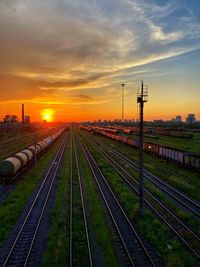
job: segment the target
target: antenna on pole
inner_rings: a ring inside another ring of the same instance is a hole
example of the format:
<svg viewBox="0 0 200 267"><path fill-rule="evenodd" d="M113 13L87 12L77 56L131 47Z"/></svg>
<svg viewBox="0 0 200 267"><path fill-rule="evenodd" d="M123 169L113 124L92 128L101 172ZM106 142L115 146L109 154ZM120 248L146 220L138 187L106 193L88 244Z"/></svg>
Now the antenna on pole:
<svg viewBox="0 0 200 267"><path fill-rule="evenodd" d="M143 173L144 165L143 146L143 117L144 103L148 101L148 87L143 85L145 84L141 80L141 85L138 90L137 97L137 103L139 103L140 113L139 132L139 195L140 211L140 215L143 216L144 212L144 199L143 194L144 178Z"/></svg>

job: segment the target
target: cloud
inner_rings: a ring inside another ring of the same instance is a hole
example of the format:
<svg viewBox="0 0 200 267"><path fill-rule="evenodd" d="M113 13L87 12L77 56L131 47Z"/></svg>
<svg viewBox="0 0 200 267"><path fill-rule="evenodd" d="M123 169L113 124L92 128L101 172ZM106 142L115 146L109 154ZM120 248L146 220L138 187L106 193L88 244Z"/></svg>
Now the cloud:
<svg viewBox="0 0 200 267"><path fill-rule="evenodd" d="M93 99L91 96L87 95L83 95L79 94L80 95L75 95L75 98L80 99L84 101L89 101Z"/></svg>
<svg viewBox="0 0 200 267"><path fill-rule="evenodd" d="M108 93L108 101L111 101L108 89L113 90L113 86L117 85L124 79L130 80L132 75L142 75L147 71L150 76L151 70L145 69L148 64L182 55L200 48L200 26L191 9L179 1L168 1L162 6L158 1L148 0L108 0L84 0L69 1L65 0L32 1L28 0L1 0L0 5L0 36L1 40L0 49L0 88L3 100L26 99L38 99L42 102L46 98L54 98L55 102L48 99L47 102L66 103L60 100L60 95L78 103L95 103L107 100L103 93ZM98 98L93 97L96 93ZM80 90L80 94L75 94Z"/></svg>

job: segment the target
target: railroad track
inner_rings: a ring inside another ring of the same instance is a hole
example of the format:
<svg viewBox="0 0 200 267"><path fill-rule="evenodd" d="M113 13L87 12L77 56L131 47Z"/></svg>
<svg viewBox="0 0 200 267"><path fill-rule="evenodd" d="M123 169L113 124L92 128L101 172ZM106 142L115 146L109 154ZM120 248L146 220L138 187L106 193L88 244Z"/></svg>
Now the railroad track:
<svg viewBox="0 0 200 267"><path fill-rule="evenodd" d="M71 167L70 188L70 248L69 263L70 267L75 266L75 262L74 260L77 255L75 255L74 248L76 241L73 237L73 232L77 230L76 229L73 225L73 215L74 217L73 208L73 181L75 169L77 171L78 179L78 186L79 188L81 201L82 215L84 227L86 239L87 251L88 255L87 256L88 261L87 266L93 267L92 253L91 250L89 234L88 227L85 204L84 199L83 189L81 175L80 169L77 152L76 143L74 139L73 132L74 131L71 131L72 135L71 152ZM75 158L75 164L73 164L73 154ZM83 265L85 266L86 262Z"/></svg>
<svg viewBox="0 0 200 267"><path fill-rule="evenodd" d="M8 181L1 181L0 188L0 205L2 204L5 199L6 199L10 192L11 192L15 189L16 185L20 180L21 177L33 166L35 159L33 158L30 162L23 167L17 174ZM48 148L38 154L37 156L37 160L39 160L49 148L50 147L46 147Z"/></svg>
<svg viewBox="0 0 200 267"><path fill-rule="evenodd" d="M8 152L4 153L2 157L1 155L0 158L0 161L5 159L11 156L12 155L16 154L22 150L30 146L34 143L34 138L33 134L32 136L28 135L30 136L26 136L17 141L19 145L19 140L22 148L14 149L14 152L13 149ZM38 134L38 135L36 139L37 142L40 141L45 138L54 133L57 130L51 131L47 133ZM2 155L2 151L6 150L6 152L9 145L10 147L11 143L8 144L4 146L6 147L1 147L1 154ZM15 139L14 142L16 142Z"/></svg>
<svg viewBox="0 0 200 267"><path fill-rule="evenodd" d="M200 260L200 237L195 233L178 218L175 213L170 210L164 203L153 195L148 189L144 188L144 197L145 203L154 213L157 217L167 225L170 229L178 238L182 243L194 256ZM96 143L89 139L90 142L99 152L115 170L122 178L125 183L133 190L135 194L139 195L139 182L124 168L115 160L110 156L100 147Z"/></svg>
<svg viewBox="0 0 200 267"><path fill-rule="evenodd" d="M12 242L4 249L0 258L0 266L6 267L7 266L35 266L38 264L33 262L38 260L35 255L38 253L37 248L33 245L36 243L41 225L42 220L44 219L44 215L48 207L52 195L53 187L59 168L65 148L67 140L67 135L65 135L63 141L62 141L56 154L48 169L42 182L37 191L34 195L34 197L28 210L25 217L21 220L19 228L17 232L13 234Z"/></svg>
<svg viewBox="0 0 200 267"><path fill-rule="evenodd" d="M160 179L146 170L144 170L144 177L153 184L166 194L171 198L178 202L183 208L192 213L199 219L200 219L200 204L188 197L183 193ZM105 144L98 139L93 137L92 140L96 142L102 147L107 150L109 154L112 154L136 171L140 170L139 169L138 165L122 154L116 150Z"/></svg>
<svg viewBox="0 0 200 267"><path fill-rule="evenodd" d="M106 179L99 168L95 160L85 144L80 136L78 138L86 159L89 165L102 198L106 206L108 213L112 220L127 256L129 262L131 266L161 266L161 262L159 258L155 255L153 251L145 245L143 240L138 234L130 220L126 214L122 205L121 205L112 189L106 180Z"/></svg>

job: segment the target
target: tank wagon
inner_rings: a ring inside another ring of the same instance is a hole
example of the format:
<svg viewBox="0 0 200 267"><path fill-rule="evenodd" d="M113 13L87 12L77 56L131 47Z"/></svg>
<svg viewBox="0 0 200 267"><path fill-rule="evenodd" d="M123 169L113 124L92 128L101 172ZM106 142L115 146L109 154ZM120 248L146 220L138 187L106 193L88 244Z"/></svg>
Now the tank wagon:
<svg viewBox="0 0 200 267"><path fill-rule="evenodd" d="M200 171L200 155L181 150L176 149L174 148L148 142L144 142L143 148L144 150L157 156L174 162L186 167L192 168L198 171ZM122 136L108 132L102 131L98 131L99 134L109 137L109 138L117 140L122 142ZM134 147L139 147L139 141L128 137L124 137L124 143L130 145Z"/></svg>
<svg viewBox="0 0 200 267"><path fill-rule="evenodd" d="M0 162L0 178L8 178L12 177L28 163L34 158L35 152L36 154L36 155L45 150L64 130L64 128L58 131L50 136L42 140L34 145L30 146L14 155L14 156L7 158Z"/></svg>

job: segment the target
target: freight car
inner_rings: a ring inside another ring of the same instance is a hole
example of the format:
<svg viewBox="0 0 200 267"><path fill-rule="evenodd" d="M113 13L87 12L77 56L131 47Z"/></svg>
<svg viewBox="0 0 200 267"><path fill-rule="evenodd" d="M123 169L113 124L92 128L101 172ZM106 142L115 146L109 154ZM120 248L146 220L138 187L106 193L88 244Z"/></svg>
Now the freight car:
<svg viewBox="0 0 200 267"><path fill-rule="evenodd" d="M52 135L33 145L28 147L29 148L24 149L18 153L13 156L6 159L0 162L0 178L4 178L5 179L10 177L14 177L17 172L23 168L26 164L32 160L36 152L36 154L38 154L43 151L47 147L64 131L64 128L58 131Z"/></svg>
<svg viewBox="0 0 200 267"><path fill-rule="evenodd" d="M144 150L155 155L166 159L177 163L183 166L195 169L199 171L200 171L200 155L199 155L185 151L180 150L165 146L148 142L144 142L143 146ZM106 132L100 132L100 134L119 141L122 142L122 136ZM139 145L139 141L126 137L124 137L124 143L136 147L140 146Z"/></svg>
<svg viewBox="0 0 200 267"><path fill-rule="evenodd" d="M96 133L100 133L103 132L115 134L119 133L118 129L114 129L103 127L95 127L93 128Z"/></svg>
<svg viewBox="0 0 200 267"><path fill-rule="evenodd" d="M124 133L130 134L133 133L132 129L130 128L126 128L125 126L124 131Z"/></svg>
<svg viewBox="0 0 200 267"><path fill-rule="evenodd" d="M93 133L94 129L93 130L93 126L86 126L80 125L78 126L81 130L85 130L89 132Z"/></svg>

